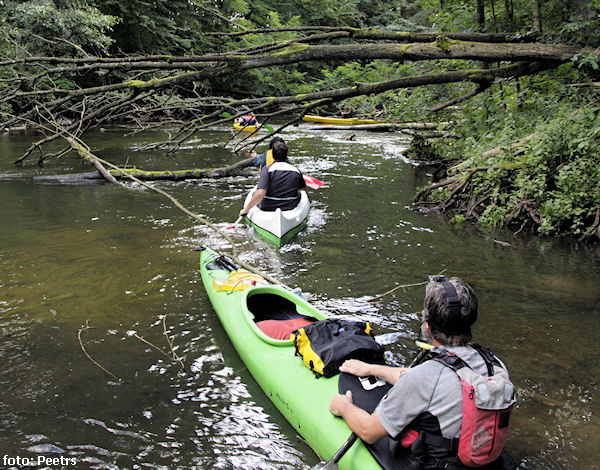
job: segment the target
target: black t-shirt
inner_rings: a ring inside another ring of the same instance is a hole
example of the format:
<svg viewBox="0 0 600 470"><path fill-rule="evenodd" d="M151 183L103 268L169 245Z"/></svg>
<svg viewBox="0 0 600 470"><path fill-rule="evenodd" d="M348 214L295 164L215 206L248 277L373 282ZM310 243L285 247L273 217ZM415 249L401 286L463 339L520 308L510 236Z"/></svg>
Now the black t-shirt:
<svg viewBox="0 0 600 470"><path fill-rule="evenodd" d="M273 211L279 208L282 210L290 210L296 207L300 200L299 190L305 188L306 184L300 171L296 167L286 162L280 161L276 161L272 164L262 168L259 180L257 185L257 189L263 189L267 191L265 197L258 207L265 211Z"/></svg>

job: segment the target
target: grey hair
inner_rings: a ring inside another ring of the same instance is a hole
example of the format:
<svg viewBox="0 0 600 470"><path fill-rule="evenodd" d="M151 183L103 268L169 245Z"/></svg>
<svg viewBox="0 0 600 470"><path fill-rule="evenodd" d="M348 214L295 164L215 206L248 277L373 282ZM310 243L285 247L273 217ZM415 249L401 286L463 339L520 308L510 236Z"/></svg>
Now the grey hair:
<svg viewBox="0 0 600 470"><path fill-rule="evenodd" d="M433 337L439 342L444 345L451 345L460 346L467 345L472 338L471 325L476 321L478 314L478 303L477 298L472 288L467 284L462 282L459 278L453 277L448 280L454 287L461 304L460 313L460 319L455 319L461 331L457 332L447 328L447 326L451 320L450 315L450 310L448 304L448 296L441 282L431 282L426 286L426 290L424 304L424 321L428 322Z"/></svg>

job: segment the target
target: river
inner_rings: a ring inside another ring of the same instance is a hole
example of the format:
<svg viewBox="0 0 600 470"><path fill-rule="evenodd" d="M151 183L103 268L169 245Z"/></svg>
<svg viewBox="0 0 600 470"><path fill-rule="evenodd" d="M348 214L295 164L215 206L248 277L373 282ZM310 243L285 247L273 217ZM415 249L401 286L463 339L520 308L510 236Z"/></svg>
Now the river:
<svg viewBox="0 0 600 470"><path fill-rule="evenodd" d="M319 459L286 422L248 374L225 335L203 289L199 273L199 247L204 244L227 251L227 243L214 232L182 213L167 199L136 184L64 184L31 180L33 176L90 171L73 153L38 168L35 155L20 168L11 163L40 135L16 133L0 134L0 175L11 178L0 181L0 359L0 468L18 468L17 459L60 458L49 468L139 469L307 469ZM302 291L320 308L332 314L354 315L371 322L378 339L386 345L390 362L401 366L412 360L424 290L423 286L401 288L372 305L363 301L401 285L418 283L441 271L469 282L478 294L481 315L474 329L475 340L489 347L506 361L519 394L507 447L523 469L600 469L599 367L593 352L599 349L600 247L501 231L486 235L469 226L453 226L437 213L423 214L410 206L416 188L428 182L427 168L417 168L401 158L406 142L400 134L313 130L305 124L284 131L293 162L308 174L326 183L309 195L313 203L309 226L291 243L279 250L255 238L244 226L231 231L241 258ZM136 149L166 137L159 129L135 134L119 127L92 132L85 138L94 153L115 163L149 169L178 169L222 166L238 159L224 144L232 135L227 127L200 132L176 154ZM158 187L173 194L185 207L224 228L233 222L255 177L156 183ZM167 334L184 367L155 349L170 354Z"/></svg>

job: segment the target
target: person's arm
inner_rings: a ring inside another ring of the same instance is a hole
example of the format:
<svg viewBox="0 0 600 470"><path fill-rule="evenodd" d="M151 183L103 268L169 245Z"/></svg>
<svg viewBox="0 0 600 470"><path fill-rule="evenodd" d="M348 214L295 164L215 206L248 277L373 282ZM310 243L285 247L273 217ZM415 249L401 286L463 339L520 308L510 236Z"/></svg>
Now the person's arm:
<svg viewBox="0 0 600 470"><path fill-rule="evenodd" d="M396 383L401 375L409 369L405 368L375 364L369 364L355 359L346 360L339 368L340 372L344 372L361 377L372 375L380 378L393 385Z"/></svg>
<svg viewBox="0 0 600 470"><path fill-rule="evenodd" d="M267 153L266 151L259 155L254 154L253 166L257 168L259 168L266 165Z"/></svg>
<svg viewBox="0 0 600 470"><path fill-rule="evenodd" d="M257 189L253 194L250 201L248 203L244 208L239 211L239 216L242 217L248 214L249 210L261 202L268 190L262 189Z"/></svg>
<svg viewBox="0 0 600 470"><path fill-rule="evenodd" d="M353 404L352 399L352 395L349 390L345 395L337 394L333 396L328 410L333 414L342 417L353 432L354 432L365 442L371 444L388 435L387 432L379 420L376 413L371 414Z"/></svg>

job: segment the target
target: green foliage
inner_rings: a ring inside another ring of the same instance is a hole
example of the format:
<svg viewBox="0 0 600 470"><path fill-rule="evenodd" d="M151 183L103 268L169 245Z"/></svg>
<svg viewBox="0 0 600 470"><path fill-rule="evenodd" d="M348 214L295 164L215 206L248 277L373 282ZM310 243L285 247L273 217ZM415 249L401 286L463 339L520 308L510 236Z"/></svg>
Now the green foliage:
<svg viewBox="0 0 600 470"><path fill-rule="evenodd" d="M208 4L199 0L98 0L94 2L101 11L120 18L121 22L114 28L115 51L136 54L191 54L212 47L212 41L204 37L202 32L223 29L223 20L215 14L211 14L197 6Z"/></svg>
<svg viewBox="0 0 600 470"><path fill-rule="evenodd" d="M437 143L437 151L446 158L459 155L465 159L460 168L464 179L470 169L490 167L487 171L473 173L468 185L454 206L454 214L467 215L470 200L480 199L485 202L476 208L478 225L483 228L494 229L508 224L517 227L528 225L535 228L540 234L557 236L582 234L592 226L596 212L600 207L600 123L599 110L589 105L589 96L585 91L575 92L560 86L554 79L530 85L522 91L505 83L494 85L486 97L487 111L470 108L459 125L462 134L472 136L450 146ZM447 190L431 192L429 199L440 203L446 201L449 194ZM573 73L573 67L564 67L562 73ZM525 143L514 145L526 136L531 136ZM502 148L501 152L485 152L496 147ZM557 95L563 98L556 100Z"/></svg>
<svg viewBox="0 0 600 470"><path fill-rule="evenodd" d="M462 225L466 223L466 218L461 214L455 214L452 220L452 224L453 223L456 225Z"/></svg>
<svg viewBox="0 0 600 470"><path fill-rule="evenodd" d="M95 7L82 2L68 8L57 8L53 2L48 0L33 0L24 2L6 1L2 8L3 17L13 38L20 46L26 48L32 55L46 55L69 56L77 55L81 49L93 53L102 53L107 51L113 41L109 34L114 26L119 21L116 17L103 14Z"/></svg>

